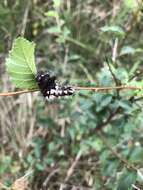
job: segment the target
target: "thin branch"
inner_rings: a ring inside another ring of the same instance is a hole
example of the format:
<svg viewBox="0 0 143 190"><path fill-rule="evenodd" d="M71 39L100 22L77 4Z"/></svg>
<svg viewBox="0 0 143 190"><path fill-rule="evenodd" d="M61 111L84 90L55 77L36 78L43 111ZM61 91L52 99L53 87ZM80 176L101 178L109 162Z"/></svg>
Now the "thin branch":
<svg viewBox="0 0 143 190"><path fill-rule="evenodd" d="M21 36L24 36L26 28L28 17L29 12L30 8L30 1L29 0L25 3L27 3L23 17L23 19L21 31Z"/></svg>
<svg viewBox="0 0 143 190"><path fill-rule="evenodd" d="M130 86L115 86L111 87L113 86L103 87L74 87L74 86L72 87L76 90L80 90L78 91L83 90L93 91L97 92L102 91L119 90L143 90L143 88L142 87ZM38 89L28 89L30 90L25 90L13 92L6 92L0 93L0 96L10 96L19 95L21 94L35 92L40 90Z"/></svg>
<svg viewBox="0 0 143 190"><path fill-rule="evenodd" d="M107 87L74 87L75 90L87 90L100 91L104 91L108 90L106 91L113 90L120 90L118 89L123 90L143 90L143 88L142 87L130 86L115 86L111 87L113 86L109 86Z"/></svg>
<svg viewBox="0 0 143 190"><path fill-rule="evenodd" d="M132 187L136 190L142 190L140 188L133 184L132 183Z"/></svg>
<svg viewBox="0 0 143 190"><path fill-rule="evenodd" d="M113 48L112 55L112 60L114 64L116 61L117 54L118 42L118 38L116 38L115 41Z"/></svg>
<svg viewBox="0 0 143 190"><path fill-rule="evenodd" d="M135 102L139 101L143 99L143 96L137 98L134 98L133 102L134 101Z"/></svg>
<svg viewBox="0 0 143 190"><path fill-rule="evenodd" d="M116 86L121 85L121 82L120 84L114 73L112 70L112 69L109 62L108 63L108 58L106 61L110 72L112 76ZM116 92L118 99L120 96L120 94L118 89ZM115 62L114 61L114 63L115 63Z"/></svg>
<svg viewBox="0 0 143 190"><path fill-rule="evenodd" d="M59 172L59 169L56 169L54 170L48 175L46 179L43 183L43 187L45 187L46 188L49 182L54 175Z"/></svg>
<svg viewBox="0 0 143 190"><path fill-rule="evenodd" d="M11 96L18 95L22 94L27 93L38 91L38 89L33 89L29 90L25 90L13 92L6 92L0 93L0 96Z"/></svg>
<svg viewBox="0 0 143 190"><path fill-rule="evenodd" d="M64 181L65 183L68 182L69 179L72 175L76 166L77 166L78 162L80 159L82 155L82 151L80 149L74 161L70 167L67 172L67 175ZM62 190L65 189L66 185L65 187L65 184L61 184L60 189L58 190Z"/></svg>
<svg viewBox="0 0 143 190"><path fill-rule="evenodd" d="M76 166L77 166L78 162L80 159L82 155L82 151L80 149L78 153L79 154L77 154L75 159L71 166L70 167L67 172L67 175L65 179L65 182L67 182L72 175Z"/></svg>
<svg viewBox="0 0 143 190"><path fill-rule="evenodd" d="M113 72L107 57L106 58L106 62L108 66L110 72L117 87L119 84L119 82L114 73L115 72Z"/></svg>
<svg viewBox="0 0 143 190"><path fill-rule="evenodd" d="M85 186L83 186L79 184L75 185L77 184L66 183L62 182L57 182L54 184L59 185L65 187L64 190L66 188L70 189L69 188L72 190L91 190L94 189L88 186L83 185Z"/></svg>

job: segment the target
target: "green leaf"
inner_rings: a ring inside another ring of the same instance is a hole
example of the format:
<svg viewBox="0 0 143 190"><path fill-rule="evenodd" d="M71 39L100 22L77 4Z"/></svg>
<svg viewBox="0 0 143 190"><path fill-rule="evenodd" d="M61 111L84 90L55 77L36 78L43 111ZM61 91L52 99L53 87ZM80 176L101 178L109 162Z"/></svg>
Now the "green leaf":
<svg viewBox="0 0 143 190"><path fill-rule="evenodd" d="M125 6L129 9L133 10L137 9L139 5L138 1L132 0L124 0L123 2Z"/></svg>
<svg viewBox="0 0 143 190"><path fill-rule="evenodd" d="M46 11L45 16L52 17L57 17L58 15L59 14L55 11L51 11L53 10L47 12Z"/></svg>
<svg viewBox="0 0 143 190"><path fill-rule="evenodd" d="M113 33L117 35L124 36L125 34L125 33L121 27L117 26L103 26L105 27L101 27L101 31L104 32L106 32Z"/></svg>
<svg viewBox="0 0 143 190"><path fill-rule="evenodd" d="M98 94L93 94L92 98L94 102L95 100L96 104L96 111L99 112L100 111L110 104L112 100L112 96L109 94L104 94L96 93Z"/></svg>
<svg viewBox="0 0 143 190"><path fill-rule="evenodd" d="M55 8L59 8L61 3L61 1L59 0L53 0L54 6Z"/></svg>
<svg viewBox="0 0 143 190"><path fill-rule="evenodd" d="M124 108L122 109L126 112L124 113L128 113L128 114L132 112L133 111L133 107L130 101L126 100L119 100L121 101L116 101L116 105L117 103L119 107Z"/></svg>
<svg viewBox="0 0 143 190"><path fill-rule="evenodd" d="M124 68L119 68L114 71L115 76L118 80L123 81L124 84L128 82L129 78L127 70Z"/></svg>
<svg viewBox="0 0 143 190"><path fill-rule="evenodd" d="M129 162L136 163L142 163L143 154L143 150L142 147L137 146L137 147L134 148L134 151L133 149L129 159L131 161Z"/></svg>
<svg viewBox="0 0 143 190"><path fill-rule="evenodd" d="M58 34L62 31L56 26L51 26L53 27L48 28L48 33L53 34L53 33Z"/></svg>
<svg viewBox="0 0 143 190"><path fill-rule="evenodd" d="M120 55L132 54L133 56L133 54L143 52L143 50L140 48L138 48L136 49L130 46L124 46L121 50Z"/></svg>
<svg viewBox="0 0 143 190"><path fill-rule="evenodd" d="M34 58L34 54L35 44L32 42L30 42L22 37L18 37L14 42L12 48L13 49L9 52L9 56L6 60L6 66L7 72L8 72L11 79L11 80L16 87L23 89L28 89L37 88L37 85L35 81L36 68Z"/></svg>
<svg viewBox="0 0 143 190"><path fill-rule="evenodd" d="M120 177L119 181L118 179L117 189L115 190L127 190L132 187L132 184L135 183L137 175L136 172L132 172L127 170L124 170Z"/></svg>

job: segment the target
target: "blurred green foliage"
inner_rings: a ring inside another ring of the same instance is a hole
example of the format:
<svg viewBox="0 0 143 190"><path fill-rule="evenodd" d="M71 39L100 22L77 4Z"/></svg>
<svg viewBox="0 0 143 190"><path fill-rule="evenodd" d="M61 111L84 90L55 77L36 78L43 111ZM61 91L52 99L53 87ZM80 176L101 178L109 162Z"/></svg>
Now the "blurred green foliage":
<svg viewBox="0 0 143 190"><path fill-rule="evenodd" d="M143 174L142 170L143 166L143 110L142 91L136 90L114 90L110 91L98 92L79 91L72 98L64 99L60 99L50 102L45 102L40 94L24 95L0 100L0 127L1 143L0 147L1 151L0 156L0 181L8 186L17 178L25 174L28 170L33 169L33 174L30 179L30 189L34 190L43 189L48 189L52 190L61 189L65 190L68 189L105 190L111 189L120 190L134 189L134 185L143 189ZM94 0L65 1L55 0L51 1L29 0L22 1L18 0L4 0L0 5L0 55L3 59L8 52L14 39L20 35L36 43L36 64L39 69L50 70L58 75L60 81L64 81L76 86L108 86L125 85L142 87L143 76L142 78L143 69L142 65L143 37L142 29L143 25L142 1L132 0L116 0L112 1ZM13 88L9 86L4 70L5 66L4 61L0 61L1 73L1 91Z"/></svg>

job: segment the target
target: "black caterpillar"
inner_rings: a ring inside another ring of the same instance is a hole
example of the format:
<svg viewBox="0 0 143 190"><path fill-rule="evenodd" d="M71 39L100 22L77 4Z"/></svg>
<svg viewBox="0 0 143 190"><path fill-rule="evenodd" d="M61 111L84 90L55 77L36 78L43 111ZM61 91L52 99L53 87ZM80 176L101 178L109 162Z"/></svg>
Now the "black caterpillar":
<svg viewBox="0 0 143 190"><path fill-rule="evenodd" d="M52 99L56 97L67 96L73 95L75 90L70 86L60 86L60 85L56 83L56 76L50 76L50 74L49 73L45 73L41 71L40 73L39 71L35 77L35 79L38 85L41 92L46 99Z"/></svg>

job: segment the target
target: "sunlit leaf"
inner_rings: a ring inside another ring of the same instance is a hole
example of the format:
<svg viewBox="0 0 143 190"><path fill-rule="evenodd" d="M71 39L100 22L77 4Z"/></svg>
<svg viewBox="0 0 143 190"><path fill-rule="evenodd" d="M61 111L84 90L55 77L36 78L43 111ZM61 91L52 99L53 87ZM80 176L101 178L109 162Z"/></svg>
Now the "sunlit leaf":
<svg viewBox="0 0 143 190"><path fill-rule="evenodd" d="M132 9L133 10L138 8L139 5L139 1L141 0L124 0L123 2L125 6L129 9Z"/></svg>
<svg viewBox="0 0 143 190"><path fill-rule="evenodd" d="M56 8L58 8L60 6L61 2L60 0L53 0L54 6Z"/></svg>
<svg viewBox="0 0 143 190"><path fill-rule="evenodd" d="M45 13L45 16L52 17L57 17L58 15L56 11L49 11Z"/></svg>

